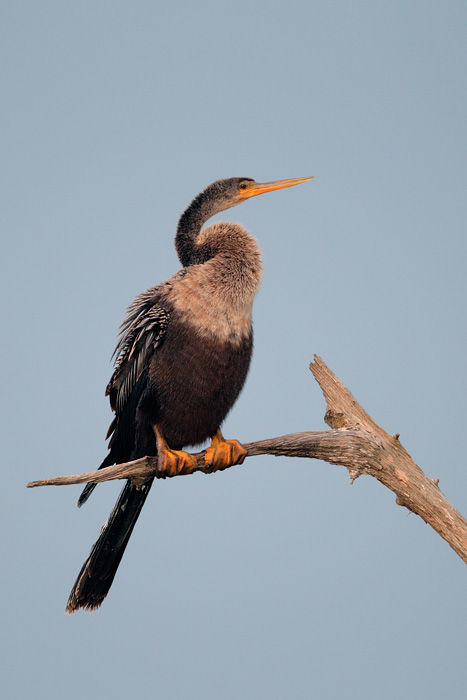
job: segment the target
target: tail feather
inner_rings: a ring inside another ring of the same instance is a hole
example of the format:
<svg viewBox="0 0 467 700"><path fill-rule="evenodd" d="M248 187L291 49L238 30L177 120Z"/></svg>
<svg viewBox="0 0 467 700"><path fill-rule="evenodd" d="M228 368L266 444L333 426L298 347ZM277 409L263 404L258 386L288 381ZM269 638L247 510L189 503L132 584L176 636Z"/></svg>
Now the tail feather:
<svg viewBox="0 0 467 700"><path fill-rule="evenodd" d="M72 613L81 608L92 610L100 606L109 590L134 527L152 484L152 479L139 487L134 486L129 480L124 487L111 513L81 570L70 594L65 612Z"/></svg>

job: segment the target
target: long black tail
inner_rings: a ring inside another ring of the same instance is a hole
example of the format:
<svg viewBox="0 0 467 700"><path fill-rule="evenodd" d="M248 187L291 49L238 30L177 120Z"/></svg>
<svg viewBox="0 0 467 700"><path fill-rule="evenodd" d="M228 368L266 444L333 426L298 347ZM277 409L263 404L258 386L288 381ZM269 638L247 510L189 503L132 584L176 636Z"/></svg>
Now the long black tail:
<svg viewBox="0 0 467 700"><path fill-rule="evenodd" d="M129 539L152 484L152 480L147 482L138 488L128 481L121 493L111 513L81 570L70 594L65 612L72 613L81 607L92 611L101 605L110 588Z"/></svg>

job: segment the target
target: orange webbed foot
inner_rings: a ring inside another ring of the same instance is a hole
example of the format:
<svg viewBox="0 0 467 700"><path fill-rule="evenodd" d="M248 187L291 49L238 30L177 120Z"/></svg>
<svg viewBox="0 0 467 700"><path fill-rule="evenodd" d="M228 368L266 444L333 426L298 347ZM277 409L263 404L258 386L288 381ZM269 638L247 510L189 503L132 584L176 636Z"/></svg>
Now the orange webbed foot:
<svg viewBox="0 0 467 700"><path fill-rule="evenodd" d="M187 452L166 448L158 452L158 464L157 468L158 476L162 478L168 478L176 476L183 473L191 473L197 465L195 457Z"/></svg>
<svg viewBox="0 0 467 700"><path fill-rule="evenodd" d="M193 472L197 465L196 458L191 454L187 452L179 450L174 450L170 449L163 435L162 431L158 425L153 425L156 438L158 456L157 475L161 478L173 477L183 473L188 474Z"/></svg>
<svg viewBox="0 0 467 700"><path fill-rule="evenodd" d="M211 446L206 450L205 459L205 465L210 468L211 472L222 470L237 464L242 464L247 455L247 451L239 441L235 440L225 440L219 430L212 439Z"/></svg>

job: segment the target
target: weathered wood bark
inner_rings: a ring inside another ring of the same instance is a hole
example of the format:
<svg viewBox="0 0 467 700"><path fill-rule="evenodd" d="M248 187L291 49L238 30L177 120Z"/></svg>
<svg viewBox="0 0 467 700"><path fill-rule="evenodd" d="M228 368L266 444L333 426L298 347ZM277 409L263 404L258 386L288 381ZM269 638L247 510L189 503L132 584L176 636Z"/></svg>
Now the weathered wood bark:
<svg viewBox="0 0 467 700"><path fill-rule="evenodd" d="M415 463L399 441L399 435L391 436L378 426L319 357L315 356L310 368L321 388L327 403L325 421L332 430L289 434L285 436L245 444L248 456L270 454L278 456L305 457L323 460L347 468L352 482L362 474L372 475L397 495L396 502L422 517L442 537L467 564L467 520L456 510L439 489L438 480L428 478ZM90 482L96 483L116 479L130 479L136 484L140 484L152 477L162 477L158 471L157 458L147 457L81 475L52 478L29 483L28 487L75 484ZM185 474L201 471L207 473L211 471L205 464L205 452L196 453L197 466L181 472Z"/></svg>

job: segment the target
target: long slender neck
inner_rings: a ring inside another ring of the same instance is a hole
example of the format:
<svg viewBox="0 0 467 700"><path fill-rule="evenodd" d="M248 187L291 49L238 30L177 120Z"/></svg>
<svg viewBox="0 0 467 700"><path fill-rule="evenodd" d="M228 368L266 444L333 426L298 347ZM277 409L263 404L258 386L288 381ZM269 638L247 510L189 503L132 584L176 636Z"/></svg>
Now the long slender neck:
<svg viewBox="0 0 467 700"><path fill-rule="evenodd" d="M219 204L204 191L197 195L182 215L178 224L175 240L175 245L180 262L185 267L193 263L196 259L197 239L205 222L212 216L220 211Z"/></svg>

